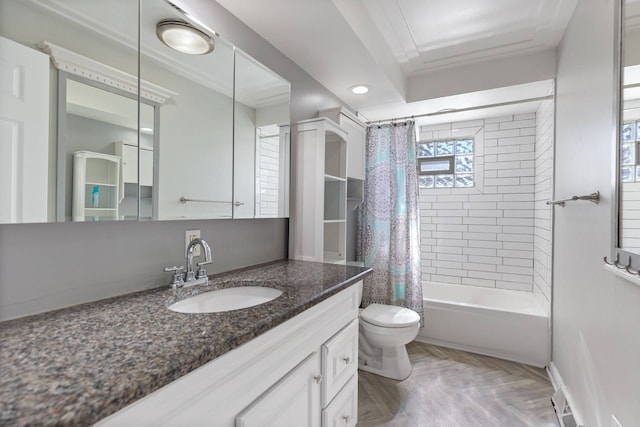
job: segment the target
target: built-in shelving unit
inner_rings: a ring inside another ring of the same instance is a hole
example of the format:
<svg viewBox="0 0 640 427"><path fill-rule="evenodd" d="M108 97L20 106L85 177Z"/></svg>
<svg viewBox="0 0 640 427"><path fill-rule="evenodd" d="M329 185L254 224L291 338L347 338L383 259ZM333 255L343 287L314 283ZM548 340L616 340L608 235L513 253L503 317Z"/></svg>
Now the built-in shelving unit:
<svg viewBox="0 0 640 427"><path fill-rule="evenodd" d="M346 240L346 263L353 263L356 259L357 222L358 210L363 201L365 173L365 142L366 126L357 116L341 107L318 111L319 117L327 117L339 125L347 134L347 144L346 157L347 161L346 170L346 224L345 228Z"/></svg>
<svg viewBox="0 0 640 427"><path fill-rule="evenodd" d="M73 221L94 221L118 219L118 207L120 199L120 157L106 154L86 151L79 151L74 153L73 175Z"/></svg>
<svg viewBox="0 0 640 427"><path fill-rule="evenodd" d="M300 122L294 125L292 131L292 191L290 227L290 258L296 259L337 263L354 263L356 259L357 221L358 210L363 201L365 169L365 139L366 127L357 117L341 108L319 111L321 117Z"/></svg>
<svg viewBox="0 0 640 427"><path fill-rule="evenodd" d="M293 126L292 137L292 215L290 221L290 258L343 264L346 260L346 242L347 150L347 133L334 122L326 118L319 118L299 122Z"/></svg>

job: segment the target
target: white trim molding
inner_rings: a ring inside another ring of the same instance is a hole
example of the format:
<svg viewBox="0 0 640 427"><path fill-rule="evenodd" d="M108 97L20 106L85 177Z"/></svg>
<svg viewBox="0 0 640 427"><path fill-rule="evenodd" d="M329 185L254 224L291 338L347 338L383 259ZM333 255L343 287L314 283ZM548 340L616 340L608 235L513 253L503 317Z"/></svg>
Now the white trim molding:
<svg viewBox="0 0 640 427"><path fill-rule="evenodd" d="M138 77L124 72L46 41L44 41L40 44L39 48L50 56L52 64L58 69L69 73L75 75L136 95L138 94ZM172 97L176 97L178 93L149 82L144 80L139 81L141 89L140 96L144 99L151 101L155 103L162 104Z"/></svg>

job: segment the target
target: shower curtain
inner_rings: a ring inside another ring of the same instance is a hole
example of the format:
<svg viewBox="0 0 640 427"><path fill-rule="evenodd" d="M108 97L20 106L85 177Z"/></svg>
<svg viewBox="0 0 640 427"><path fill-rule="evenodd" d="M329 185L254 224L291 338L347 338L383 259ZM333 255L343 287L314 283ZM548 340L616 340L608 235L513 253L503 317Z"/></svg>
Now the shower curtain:
<svg viewBox="0 0 640 427"><path fill-rule="evenodd" d="M400 306L415 310L423 320L423 307L420 266L420 252L418 186L415 129L413 120L402 123L369 126L367 130L366 147L366 172L364 200L360 210L358 233L358 259L362 260L365 266L373 268L373 273L364 280L363 297L363 307L375 303L387 304Z"/></svg>

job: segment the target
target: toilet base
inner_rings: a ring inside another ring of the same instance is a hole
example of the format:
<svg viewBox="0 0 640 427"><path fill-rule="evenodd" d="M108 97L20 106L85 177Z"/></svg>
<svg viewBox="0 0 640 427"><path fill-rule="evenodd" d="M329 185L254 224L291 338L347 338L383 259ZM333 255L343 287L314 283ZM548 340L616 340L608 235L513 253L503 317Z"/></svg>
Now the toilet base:
<svg viewBox="0 0 640 427"><path fill-rule="evenodd" d="M359 353L359 361L358 368L364 371L373 373L382 376L396 380L403 380L410 376L412 368L405 345L398 347L387 347L379 349L372 354L368 354L362 350L362 344Z"/></svg>

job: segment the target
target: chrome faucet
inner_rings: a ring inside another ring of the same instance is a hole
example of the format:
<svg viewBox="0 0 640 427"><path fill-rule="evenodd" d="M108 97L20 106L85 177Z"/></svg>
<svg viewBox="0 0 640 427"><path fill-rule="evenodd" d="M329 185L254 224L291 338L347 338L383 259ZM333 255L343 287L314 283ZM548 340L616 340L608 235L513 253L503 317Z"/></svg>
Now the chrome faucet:
<svg viewBox="0 0 640 427"><path fill-rule="evenodd" d="M212 253L210 247L206 241L200 238L194 238L189 244L186 249L187 265L187 269L185 279L185 286L195 285L208 282L208 278L206 268L205 266L212 263ZM196 263L198 268L197 273L194 270L194 250L197 245L201 246L204 252L204 261Z"/></svg>
<svg viewBox="0 0 640 427"><path fill-rule="evenodd" d="M178 266L164 268L164 272L174 272L170 284L174 290L186 286L192 286L207 283L208 279L206 268L205 266L212 263L212 252L210 247L207 242L200 238L194 238L188 245L186 249L187 267L186 274L183 266L177 267ZM198 270L194 272L194 250L198 244L202 247L204 254L204 261L196 263Z"/></svg>

